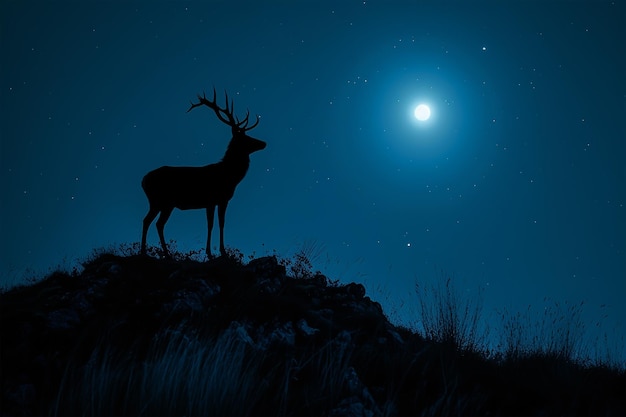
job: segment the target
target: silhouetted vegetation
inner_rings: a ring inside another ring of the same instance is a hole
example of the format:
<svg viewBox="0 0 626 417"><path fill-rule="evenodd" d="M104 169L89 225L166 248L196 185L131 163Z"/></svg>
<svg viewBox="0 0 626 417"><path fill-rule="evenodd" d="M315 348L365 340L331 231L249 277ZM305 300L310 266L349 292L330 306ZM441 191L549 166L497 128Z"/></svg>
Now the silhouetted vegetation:
<svg viewBox="0 0 626 417"><path fill-rule="evenodd" d="M230 250L227 256L200 263L195 253L183 254L172 251L174 260L135 255L140 248L127 247L117 251L101 251L84 262L82 271L55 272L38 282L4 291L0 296L2 351L2 415L330 415L334 416L431 415L626 415L626 374L623 368L579 362L572 353L575 328L555 327L557 335L572 335L560 345L524 344L523 324L508 321L503 352L497 355L484 349L484 335L478 325L481 305L462 302L449 280L432 291L418 287L421 329L417 331L391 325L378 303L370 299L361 283L341 284L313 271L305 253L284 261L273 255L244 262L243 254Z"/></svg>

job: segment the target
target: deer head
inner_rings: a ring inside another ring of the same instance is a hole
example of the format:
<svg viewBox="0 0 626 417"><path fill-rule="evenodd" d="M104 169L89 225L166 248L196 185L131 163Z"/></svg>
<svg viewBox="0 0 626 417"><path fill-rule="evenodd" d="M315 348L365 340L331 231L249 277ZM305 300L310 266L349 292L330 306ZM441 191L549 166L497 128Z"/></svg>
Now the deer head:
<svg viewBox="0 0 626 417"><path fill-rule="evenodd" d="M255 128L258 124L260 119L257 114L256 121L249 127L249 110L247 110L245 118L241 121L233 115L234 111L234 104L232 100L229 102L228 96L225 90L225 98L226 108L221 108L216 103L216 92L214 87L213 92L213 100L209 101L204 93L202 96L198 95L198 103L191 103L190 108L186 111L189 112L195 108L203 105L208 107L214 111L219 120L231 127L232 137L228 150L232 149L235 153L246 153L248 155L254 152L265 148L266 143L257 139L248 136L246 132ZM225 157L225 159L228 155L228 151Z"/></svg>

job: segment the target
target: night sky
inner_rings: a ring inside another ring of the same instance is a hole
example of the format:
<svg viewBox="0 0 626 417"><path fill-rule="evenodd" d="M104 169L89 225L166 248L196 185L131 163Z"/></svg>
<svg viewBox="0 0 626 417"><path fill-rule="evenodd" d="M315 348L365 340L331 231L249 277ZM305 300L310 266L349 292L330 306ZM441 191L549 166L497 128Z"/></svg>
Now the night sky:
<svg viewBox="0 0 626 417"><path fill-rule="evenodd" d="M231 134L207 107L185 112L198 93L228 90L240 118L247 108L262 119L250 135L268 142L267 148L252 155L250 169L230 202L226 222L226 245L257 256L277 253L286 257L303 248L316 251L315 267L332 278L361 282L395 320L414 320L414 283L436 282L451 274L470 298L482 288L485 315L496 325L499 310L543 309L546 303L584 303L587 328L605 331L614 343L624 343L626 303L626 2L579 1L426 2L422 1L252 2L51 2L3 1L0 7L1 236L0 278L6 286L17 278L61 265L70 266L99 247L139 241L148 203L139 183L145 173L162 165L203 165L221 160ZM164 229L181 250L202 249L206 243L205 211L175 211ZM430 120L418 122L412 111L421 102L432 109ZM159 243L154 224L148 234L149 244Z"/></svg>

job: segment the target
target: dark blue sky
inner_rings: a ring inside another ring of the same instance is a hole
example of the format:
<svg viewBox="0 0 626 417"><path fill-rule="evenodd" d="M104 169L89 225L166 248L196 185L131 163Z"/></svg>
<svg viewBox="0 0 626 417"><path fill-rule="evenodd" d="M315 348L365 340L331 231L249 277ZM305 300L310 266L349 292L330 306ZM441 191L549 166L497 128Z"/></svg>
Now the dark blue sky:
<svg viewBox="0 0 626 417"><path fill-rule="evenodd" d="M573 303L584 301L589 328L604 314L603 328L623 343L626 285L626 2L591 2L391 2L358 1L324 2L53 2L3 1L0 7L1 33L0 101L1 143L1 279L8 283L26 268L41 270L88 255L94 247L139 241L147 201L139 185L143 174L162 165L204 165L221 159L231 133L207 108L186 113L190 101L202 90L227 89L241 115L248 108L262 118L252 135L268 142L268 148L252 155L250 172L239 186L227 212L226 244L259 256L277 251L286 257L311 242L324 249L315 266L332 277L362 282L391 314L410 319L414 283L442 279L438 271L454 275L470 295L483 286L485 309L543 307L544 299ZM165 238L176 240L180 249L199 249L205 245L206 223L204 211L175 211L165 229ZM420 101L430 104L434 116L423 124L414 119L412 110ZM150 244L158 243L154 225L148 234Z"/></svg>

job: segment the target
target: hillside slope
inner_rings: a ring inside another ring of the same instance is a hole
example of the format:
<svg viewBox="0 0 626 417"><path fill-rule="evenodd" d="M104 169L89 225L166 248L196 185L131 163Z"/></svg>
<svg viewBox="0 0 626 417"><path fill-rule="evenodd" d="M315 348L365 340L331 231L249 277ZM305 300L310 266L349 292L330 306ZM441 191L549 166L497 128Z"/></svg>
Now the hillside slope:
<svg viewBox="0 0 626 417"><path fill-rule="evenodd" d="M85 263L82 273L57 272L32 285L15 288L0 295L2 391L0 415L302 415L361 416L434 414L439 415L626 415L626 374L612 369L584 367L553 358L529 357L513 360L489 360L475 352L462 352L452 346L435 343L389 323L379 304L371 300L361 284L340 285L321 275L302 270L299 277L288 276L285 266L274 257L257 258L244 265L240 259L221 258L205 262L103 254Z"/></svg>

